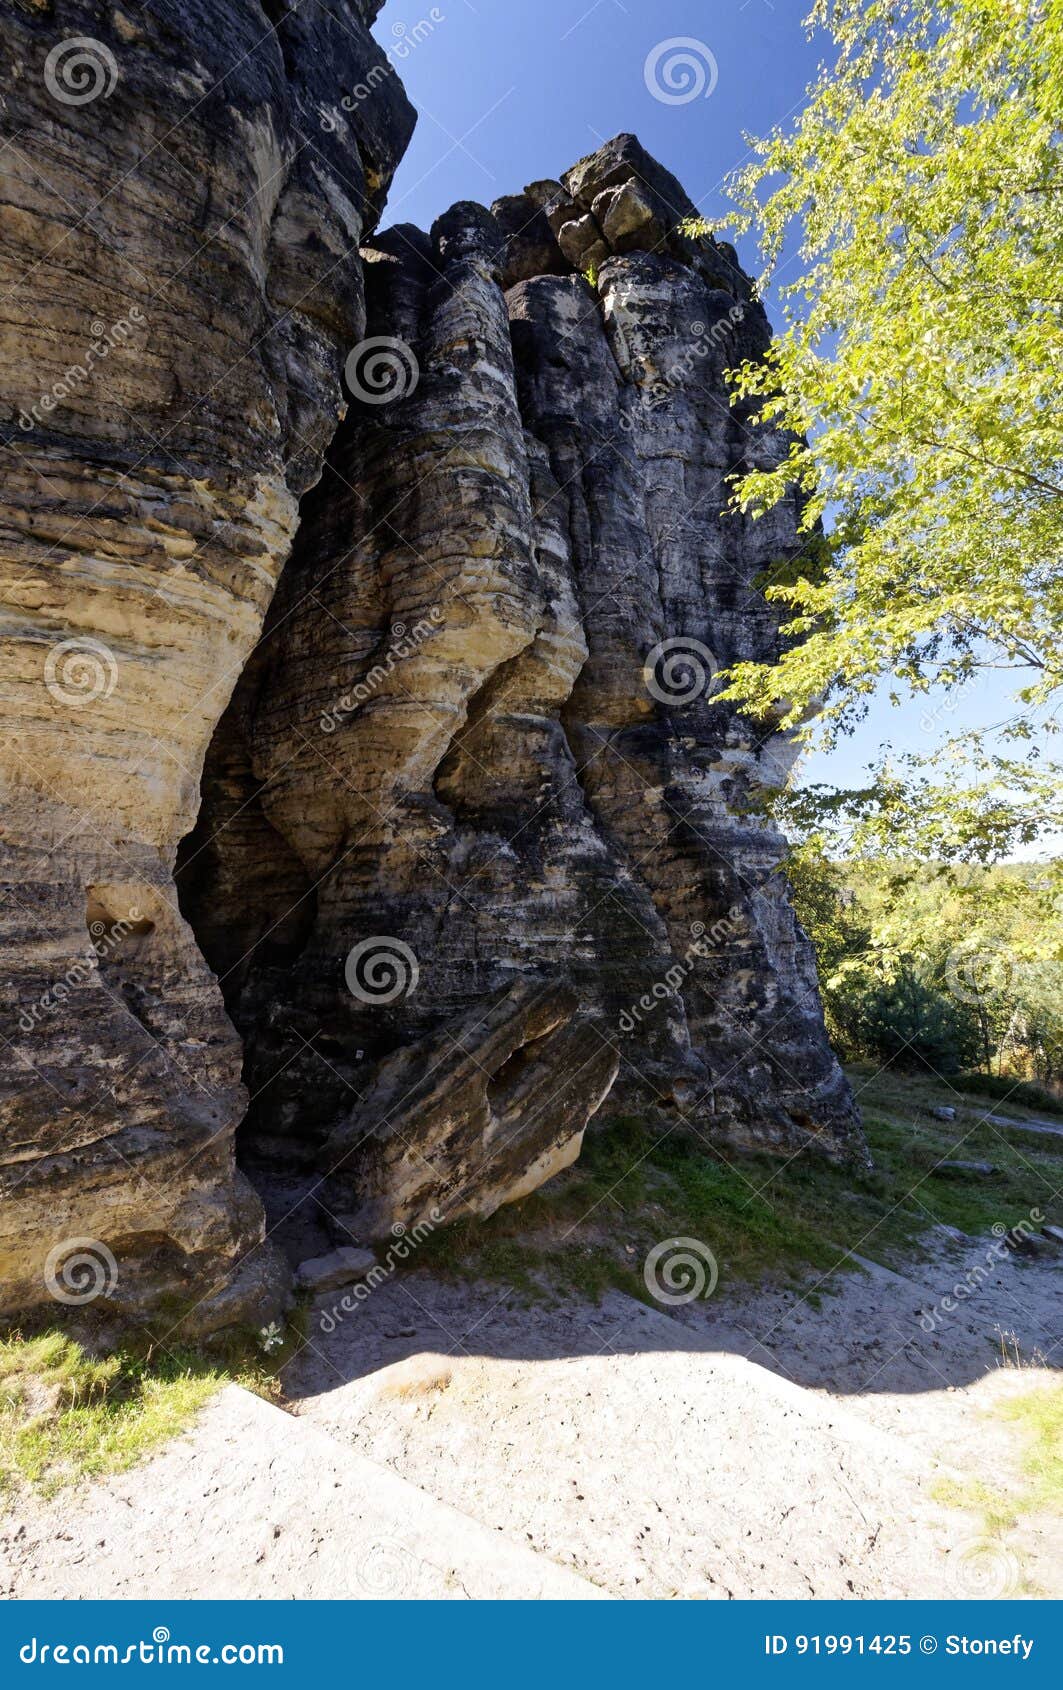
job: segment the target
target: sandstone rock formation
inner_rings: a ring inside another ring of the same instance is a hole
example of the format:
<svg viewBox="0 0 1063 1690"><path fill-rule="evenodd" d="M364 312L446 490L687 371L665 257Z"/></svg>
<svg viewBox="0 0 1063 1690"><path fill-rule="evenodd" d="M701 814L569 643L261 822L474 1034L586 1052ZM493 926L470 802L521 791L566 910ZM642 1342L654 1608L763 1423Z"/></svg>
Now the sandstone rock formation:
<svg viewBox="0 0 1063 1690"><path fill-rule="evenodd" d="M774 650L778 628L755 578L798 548L792 509L752 526L725 512L727 475L786 448L727 401L723 370L766 344L767 321L729 247L676 232L690 202L630 136L492 208L456 205L426 235L405 225L371 236L412 116L369 31L373 0L335 0L296 12L247 0L152 0L134 13L68 0L45 10L6 0L5 370L3 835L4 1017L0 1083L0 1313L83 1304L102 1283L110 1307L167 1331L270 1319L286 1295L287 1269L263 1238L262 1206L234 1158L233 1131L243 1115L241 1162L317 1166L336 1210L358 1213L368 1235L430 1214L486 1213L570 1161L601 1098L655 1110L712 1146L849 1151L860 1142L850 1097L824 1035L811 952L790 910L777 832L741 812L745 798L785 775L790 746L713 699L714 667ZM95 93L69 77L88 36Z"/></svg>
<svg viewBox="0 0 1063 1690"><path fill-rule="evenodd" d="M518 1200L577 1159L586 1125L610 1090L619 1069L619 1055L591 1024L575 1017L581 1002L576 994L530 983L507 988L486 1008L480 1003L457 1025L404 1047L381 1061L370 1091L356 1109L344 1116L319 1158L333 1184L354 1181L361 1206L350 1219L360 1235L385 1236L390 1229L492 1214L502 1203Z"/></svg>
<svg viewBox="0 0 1063 1690"><path fill-rule="evenodd" d="M296 525L299 499L316 477L343 403L340 375L346 350L365 332L359 244L376 219L413 116L369 29L373 0L335 0L297 12L251 0L151 0L132 8L66 0L45 6L5 0L1 116L4 125L0 312L4 461L0 586L4 655L0 765L2 963L0 967L0 1311L81 1306L98 1284L124 1312L192 1303L201 1329L283 1296L287 1269L266 1250L248 1255L264 1232L260 1202L233 1160L233 1131L245 1108L239 1041L174 893L173 854L198 814L200 767L213 730L259 633ZM343 94L372 76L372 88L347 111Z"/></svg>
<svg viewBox="0 0 1063 1690"><path fill-rule="evenodd" d="M859 1142L848 1088L826 1043L809 945L793 919L775 829L739 811L759 787L783 778L793 749L771 724L755 727L712 696L714 668L775 650L778 624L755 578L799 549L792 507L754 525L727 513L726 477L786 448L729 403L723 370L764 347L769 328L730 247L676 233L693 209L676 182L625 135L554 181L485 208L458 204L426 234L402 225L366 249L367 333L379 367L349 368L354 399L304 514L262 645L241 681L206 762L203 811L178 875L182 900L244 1037L252 1105L242 1135L249 1158L319 1166L335 1204L360 1213L369 1234L441 1213L487 1212L499 1201L498 1146L510 1195L574 1154L604 1073L620 1067L609 1105L657 1109L710 1145L847 1152ZM529 984L568 995L570 1029L549 1041L519 1023ZM565 230L589 218L603 258L593 285L566 262ZM499 1070L520 1054L523 1107L492 1107Z"/></svg>

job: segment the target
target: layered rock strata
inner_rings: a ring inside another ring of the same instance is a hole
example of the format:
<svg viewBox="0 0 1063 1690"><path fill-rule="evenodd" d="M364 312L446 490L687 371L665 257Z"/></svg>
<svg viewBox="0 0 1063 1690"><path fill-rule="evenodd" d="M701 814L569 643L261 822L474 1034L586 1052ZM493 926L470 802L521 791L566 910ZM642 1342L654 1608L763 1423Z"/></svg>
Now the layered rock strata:
<svg viewBox="0 0 1063 1690"><path fill-rule="evenodd" d="M860 1151L850 1092L826 1042L811 951L790 907L780 834L748 810L760 790L785 778L793 748L771 723L754 725L713 695L716 668L778 650L778 621L757 582L800 550L793 505L752 524L728 510L728 479L744 466L775 462L787 443L730 403L724 372L767 345L767 319L729 246L679 230L694 209L674 180L625 135L567 172L494 206L455 205L426 233L399 225L366 248L367 341L347 366L353 400L304 515L261 645L220 725L206 765L203 812L178 874L183 906L219 978L247 1051L249 1159L317 1165L334 1207L360 1212L367 1230L490 1209L573 1156L605 1076L619 1070L607 1107L651 1109L716 1149ZM526 1016L528 1000L554 1003L565 1032L544 1040Z"/></svg>
<svg viewBox="0 0 1063 1690"><path fill-rule="evenodd" d="M245 1163L316 1167L324 1198L371 1237L392 1227L491 1212L571 1162L602 1099L652 1110L714 1147L858 1149L853 1106L823 1032L811 956L779 873L783 842L744 802L784 775L790 748L769 723L756 730L712 696L715 667L775 650L778 630L756 578L798 549L792 508L751 527L727 512L726 479L744 464L773 460L786 444L728 405L723 369L765 346L768 326L730 248L679 230L694 208L630 136L492 208L456 205L432 229L372 233L413 116L370 32L374 0L316 0L311 8L233 0L148 0L138 8L6 0L0 324L5 372L0 603L4 635L0 899L4 1020L0 1030L0 1315L96 1311L148 1323L154 1337L272 1319L287 1298L288 1268L264 1238L262 1205L233 1154L241 1119Z"/></svg>
<svg viewBox="0 0 1063 1690"><path fill-rule="evenodd" d="M233 1132L246 1107L239 1045L216 982L179 908L172 876L176 845L196 821L203 754L257 637L293 536L301 497L316 478L342 408L341 364L365 329L360 244L374 225L413 119L398 82L369 33L373 0L329 0L299 9L247 0L147 0L137 5L4 3L1 297L3 460L0 605L3 633L0 880L0 1313L96 1306L130 1315L167 1311L160 1333L188 1311L200 1330L278 1306L288 1270L261 1242L262 1205L234 1161Z"/></svg>

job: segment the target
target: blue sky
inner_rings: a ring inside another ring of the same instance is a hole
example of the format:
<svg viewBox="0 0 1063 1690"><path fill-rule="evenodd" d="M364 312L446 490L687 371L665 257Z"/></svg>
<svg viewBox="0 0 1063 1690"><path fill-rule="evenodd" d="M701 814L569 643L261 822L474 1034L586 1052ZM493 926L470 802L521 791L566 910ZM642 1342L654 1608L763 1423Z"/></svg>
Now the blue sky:
<svg viewBox="0 0 1063 1690"><path fill-rule="evenodd" d="M426 228L441 211L459 198L489 202L537 178L554 176L615 133L629 129L674 172L708 219L725 216L724 178L746 155L745 134L762 134L797 111L821 61L829 56L829 38L808 39L802 24L811 0L442 0L434 7L423 0L387 0L373 31L382 44L393 47L393 61L419 114L418 128L394 183L385 222L408 221ZM855 786L882 746L922 752L967 725L992 725L1012 714L1005 677L988 671L956 704L942 710L942 700L908 699L893 708L885 683L858 732L830 753L812 753L802 766L801 778ZM680 36L695 41L708 93L681 104L663 103L648 90L645 70L648 57L660 43ZM401 43L421 22L439 20L402 54ZM739 245L747 269L756 270L758 257L747 239ZM777 323L776 305L769 294L765 303Z"/></svg>
<svg viewBox="0 0 1063 1690"><path fill-rule="evenodd" d="M722 180L744 154L743 131L762 132L797 106L820 57L800 26L807 0L622 0L441 0L435 12L444 19L396 65L419 115L418 128L391 195L389 218L423 223L460 197L488 202L537 178L555 175L620 130L633 130L653 154L670 167L709 217L723 212ZM646 57L659 42L683 36L705 43L719 68L712 97L669 106L651 96L643 76ZM388 0L373 31L385 47L432 13L426 0Z"/></svg>

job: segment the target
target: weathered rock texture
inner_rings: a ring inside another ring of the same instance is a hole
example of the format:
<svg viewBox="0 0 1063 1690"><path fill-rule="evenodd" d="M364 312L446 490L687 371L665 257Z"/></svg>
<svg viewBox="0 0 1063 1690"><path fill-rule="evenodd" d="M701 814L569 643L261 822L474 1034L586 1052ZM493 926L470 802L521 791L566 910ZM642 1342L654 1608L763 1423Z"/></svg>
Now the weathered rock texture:
<svg viewBox="0 0 1063 1690"><path fill-rule="evenodd" d="M786 443L729 405L723 371L766 345L768 323L730 247L675 233L691 204L632 137L620 137L567 174L495 206L456 205L426 234L400 225L366 249L367 330L392 366L350 370L356 396L311 497L262 642L219 727L205 770L203 811L178 873L182 900L245 1040L252 1105L243 1131L249 1157L317 1163L338 1206L360 1212L367 1234L441 1214L486 1213L574 1157L588 1116L619 1066L610 1104L655 1108L712 1146L852 1151L859 1139L849 1090L826 1042L810 949L792 914L776 830L739 812L761 787L784 778L793 748L769 723L758 728L712 697L713 666L773 654L778 622L754 580L799 549L792 506L752 525L727 512L726 478L742 465L774 461Z"/></svg>
<svg viewBox="0 0 1063 1690"><path fill-rule="evenodd" d="M321 0L297 10L263 0L150 0L137 7L5 1L2 504L4 1025L0 1074L0 1313L73 1306L102 1284L110 1309L152 1321L156 1333L270 1318L286 1295L287 1269L264 1239L261 1203L234 1159L234 1129L246 1110L246 1160L311 1164L368 1235L437 1215L486 1214L569 1163L605 1094L661 1110L712 1145L848 1148L855 1132L851 1100L824 1037L810 952L789 908L777 833L738 814L743 799L784 772L789 747L716 703L697 671L774 650L777 625L753 577L797 548L792 510L751 528L725 513L725 477L784 448L727 404L722 370L764 344L768 328L730 249L675 233L689 202L630 136L493 208L457 205L427 235L401 226L367 245L412 120L397 81L368 34L374 0ZM339 371L353 345L347 420Z"/></svg>
<svg viewBox="0 0 1063 1690"><path fill-rule="evenodd" d="M173 856L198 814L201 763L214 728L258 635L295 528L300 497L317 476L343 404L342 358L365 329L359 244L374 224L413 116L369 32L374 0L320 0L299 10L254 0L148 0L138 5L3 3L0 297L4 471L0 500L0 620L3 628L0 891L0 1312L84 1304L95 1271L123 1312L194 1305L199 1328L267 1311L284 1290L287 1269L265 1248L261 1204L234 1162L233 1131L246 1106L239 1041L174 892ZM371 76L372 89L345 109L342 96Z"/></svg>

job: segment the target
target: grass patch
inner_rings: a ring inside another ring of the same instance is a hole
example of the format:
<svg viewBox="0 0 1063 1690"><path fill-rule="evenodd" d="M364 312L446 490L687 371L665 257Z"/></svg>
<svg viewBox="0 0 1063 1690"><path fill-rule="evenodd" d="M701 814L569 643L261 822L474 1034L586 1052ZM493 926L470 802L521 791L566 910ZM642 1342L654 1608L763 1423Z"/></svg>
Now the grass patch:
<svg viewBox="0 0 1063 1690"><path fill-rule="evenodd" d="M126 1470L159 1445L186 1428L202 1405L225 1383L236 1382L265 1396L277 1396L276 1360L257 1357L250 1351L210 1356L191 1349L139 1353L129 1348L97 1357L62 1332L51 1330L24 1338L16 1334L0 1340L0 1493L16 1492L25 1484L47 1497L77 1480Z"/></svg>
<svg viewBox="0 0 1063 1690"><path fill-rule="evenodd" d="M1002 1488L992 1488L981 1480L965 1481L946 1479L935 1482L931 1491L933 1498L945 1506L980 1516L980 1535L986 1546L1002 1542L1018 1523L1016 1511L1010 1496Z"/></svg>
<svg viewBox="0 0 1063 1690"><path fill-rule="evenodd" d="M1026 1519L1042 1514L1059 1515L1063 1508L1063 1384L1040 1385L997 1404L990 1413L1019 1427L1023 1440L1019 1483L1006 1483L998 1477L991 1487L982 1481L940 1481L933 1489L935 1499L945 1505L980 1517L981 1543L988 1552L996 1550L1013 1553L1009 1541ZM1020 1591L1007 1594L1043 1595L1022 1577ZM1021 1566L1021 1555L1013 1554L1016 1567Z"/></svg>
<svg viewBox="0 0 1063 1690"><path fill-rule="evenodd" d="M488 1222L469 1221L441 1230L423 1244L409 1265L508 1284L530 1300L572 1290L595 1298L612 1286L649 1301L641 1270L648 1249L668 1236L693 1237L709 1247L719 1262L720 1281L807 1277L808 1270L831 1271L853 1252L892 1264L917 1250L919 1238L938 1222L972 1235L987 1234L997 1222L1011 1228L1037 1208L1046 1220L1063 1222L1063 1208L1052 1194L1059 1185L1062 1159L1058 1147L1014 1143L984 1121L986 1100L920 1076L854 1068L851 1073L874 1163L872 1170L836 1166L806 1153L793 1159L714 1152L687 1130L626 1117L595 1122L575 1166L524 1201L501 1209ZM985 1181L950 1178L939 1169L943 1160L990 1161L997 1172ZM943 1104L958 1110L954 1122L936 1122L927 1111ZM1021 1121L1029 1111L1009 1097L1008 1113Z"/></svg>
<svg viewBox="0 0 1063 1690"><path fill-rule="evenodd" d="M1031 1390L1004 1403L999 1410L1001 1417L1016 1424L1024 1435L1027 1444L1023 1459L1023 1474L1028 1484L1022 1498L1028 1511L1048 1511L1063 1515L1063 1386L1054 1385Z"/></svg>
<svg viewBox="0 0 1063 1690"><path fill-rule="evenodd" d="M977 1073L966 1073L959 1077L955 1084L963 1091L1000 1100L1006 1100L1008 1104L1043 1113L1047 1112L1063 1118L1063 1099L1034 1082L1016 1081L1005 1076L990 1075Z"/></svg>

